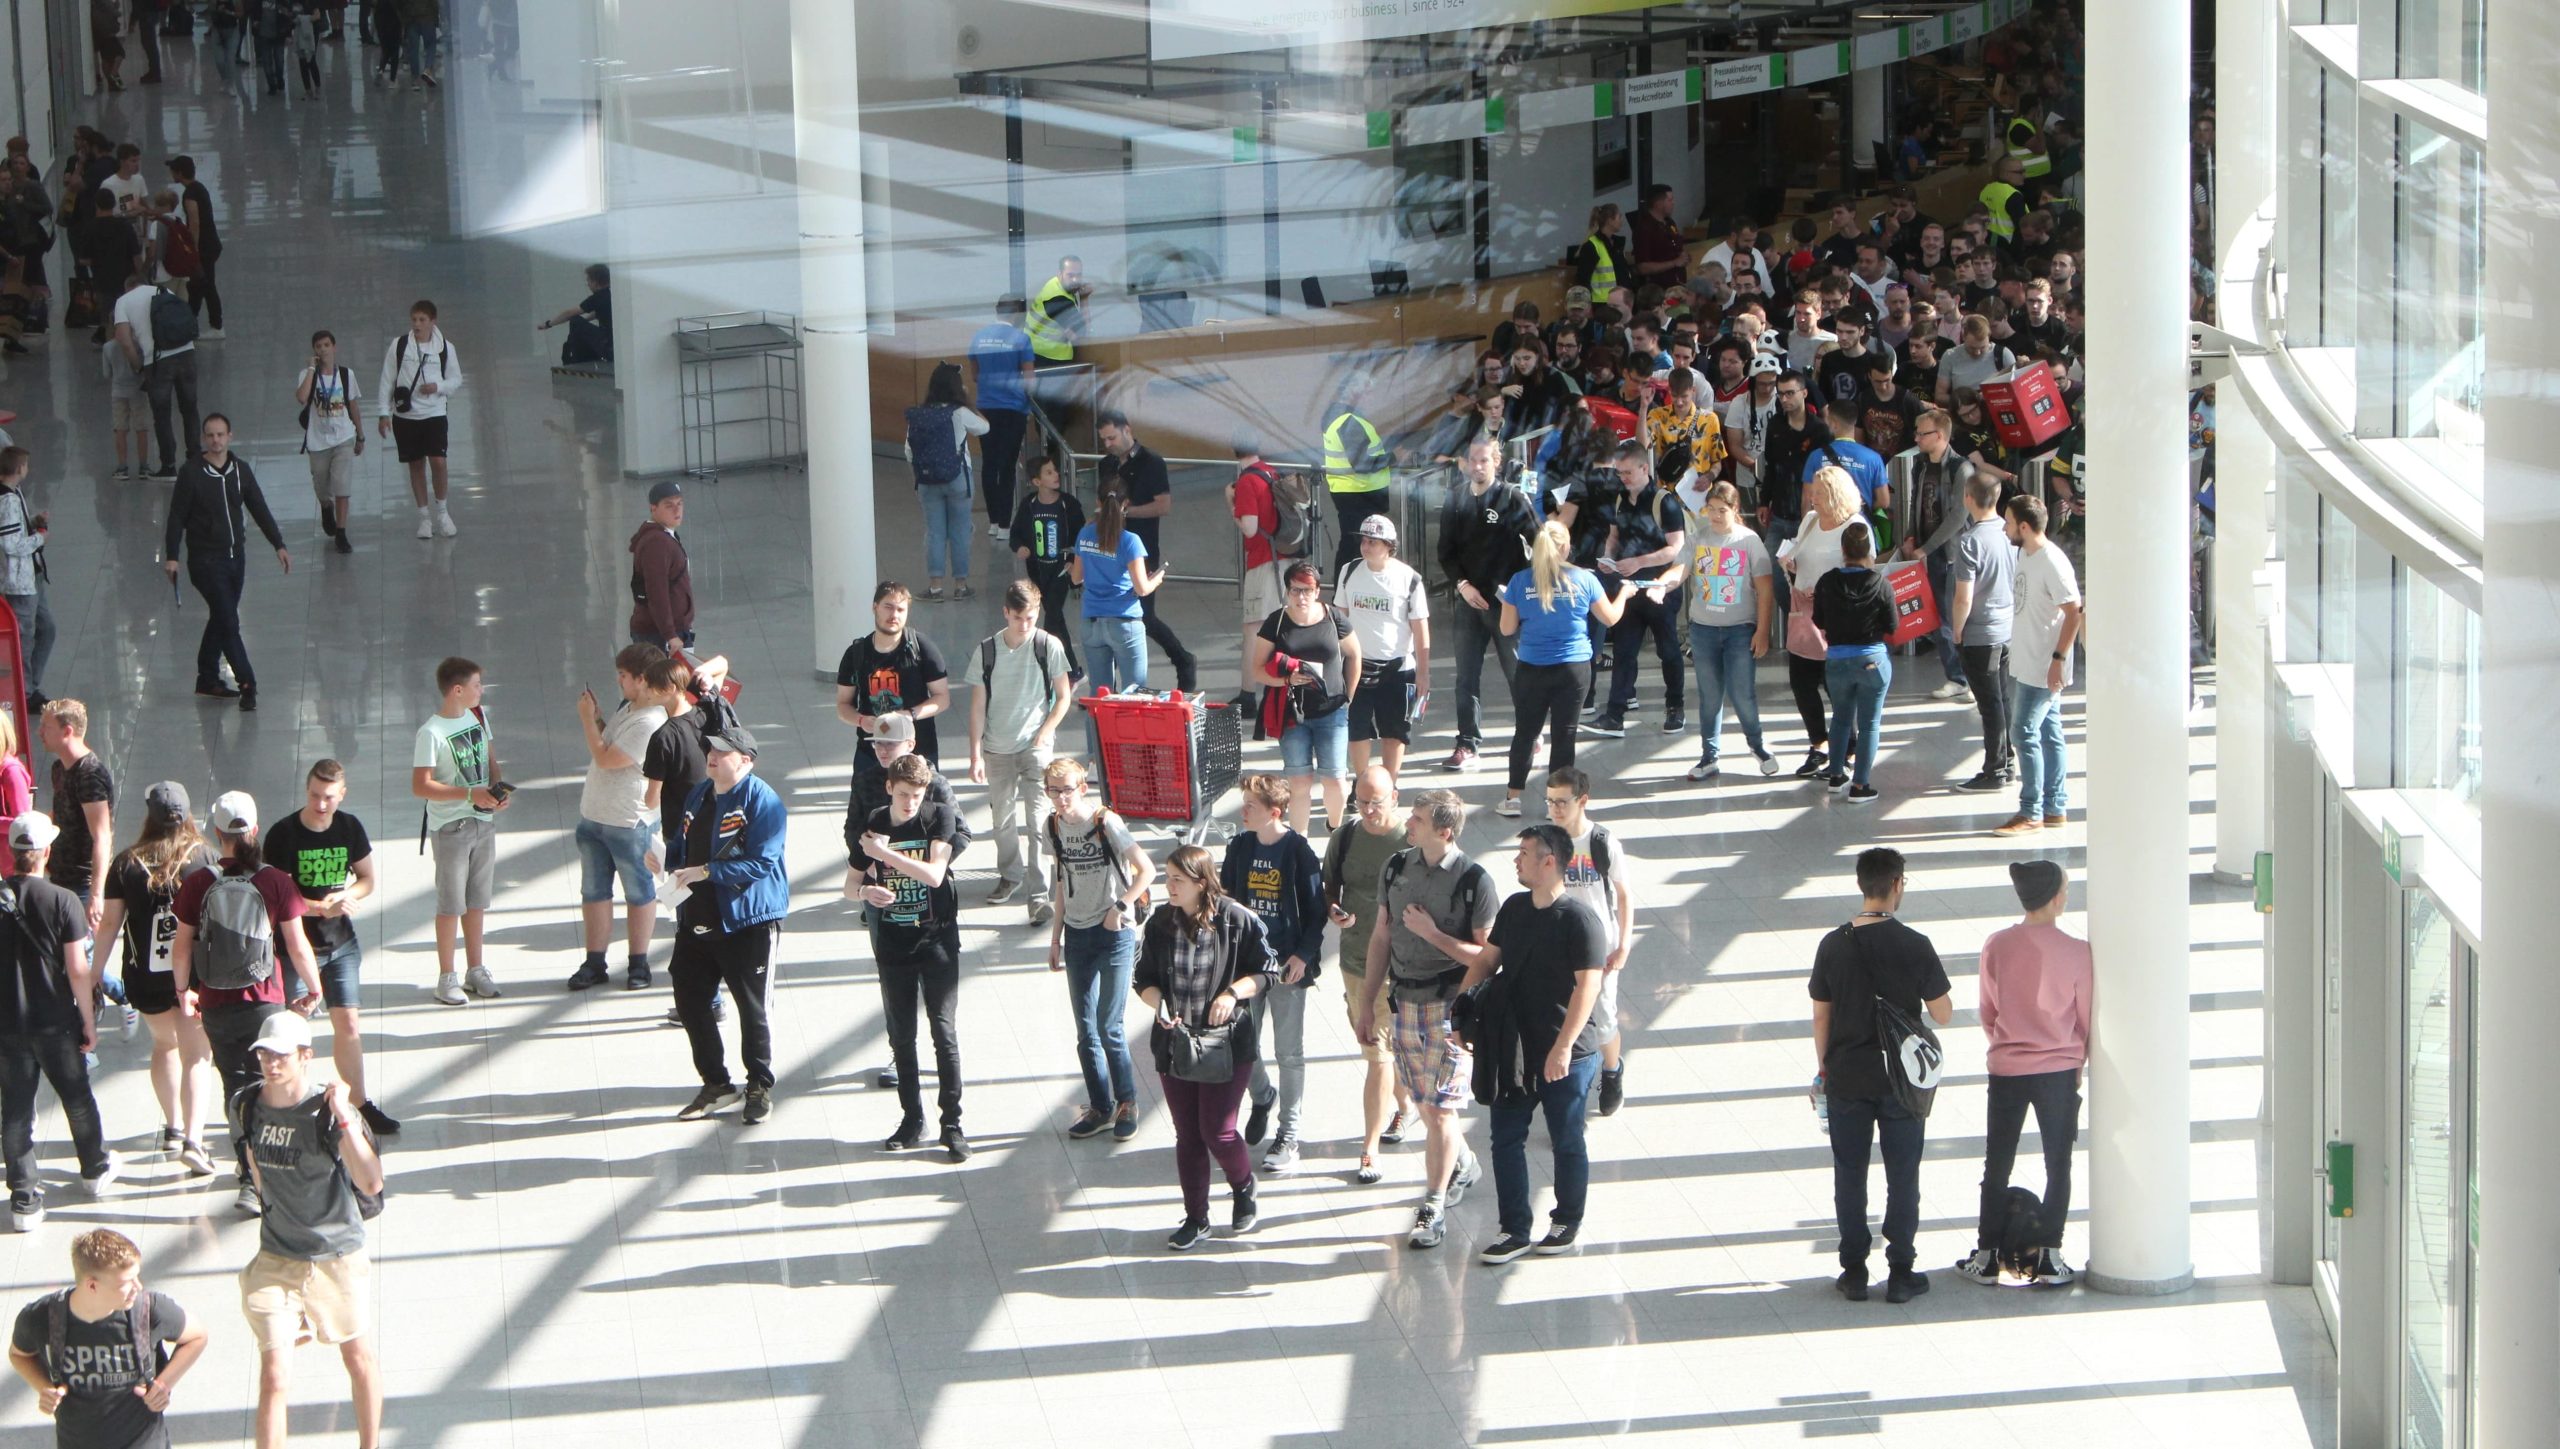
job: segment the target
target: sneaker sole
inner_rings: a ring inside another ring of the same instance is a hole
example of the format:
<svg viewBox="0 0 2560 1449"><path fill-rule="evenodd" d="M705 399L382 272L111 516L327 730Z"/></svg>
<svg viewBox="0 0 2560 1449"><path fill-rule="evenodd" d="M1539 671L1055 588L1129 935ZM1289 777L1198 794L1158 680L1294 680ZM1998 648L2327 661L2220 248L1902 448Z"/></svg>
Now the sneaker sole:
<svg viewBox="0 0 2560 1449"><path fill-rule="evenodd" d="M1479 1253L1479 1261L1488 1265L1504 1265L1531 1254L1533 1248L1525 1246L1515 1251L1498 1253L1488 1250Z"/></svg>
<svg viewBox="0 0 2560 1449"><path fill-rule="evenodd" d="M1578 1252L1580 1246L1578 1240L1560 1246L1534 1245L1532 1251L1539 1256L1566 1256Z"/></svg>

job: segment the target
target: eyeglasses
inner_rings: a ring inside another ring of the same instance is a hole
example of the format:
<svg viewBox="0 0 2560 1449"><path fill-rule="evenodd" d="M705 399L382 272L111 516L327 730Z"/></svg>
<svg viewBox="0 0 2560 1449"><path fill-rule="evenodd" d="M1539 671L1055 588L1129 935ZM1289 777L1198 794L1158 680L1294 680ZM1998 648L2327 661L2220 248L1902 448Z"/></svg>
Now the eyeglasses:
<svg viewBox="0 0 2560 1449"><path fill-rule="evenodd" d="M1081 793L1084 787L1081 783L1065 785L1047 786L1043 787L1043 795L1055 798L1066 798Z"/></svg>

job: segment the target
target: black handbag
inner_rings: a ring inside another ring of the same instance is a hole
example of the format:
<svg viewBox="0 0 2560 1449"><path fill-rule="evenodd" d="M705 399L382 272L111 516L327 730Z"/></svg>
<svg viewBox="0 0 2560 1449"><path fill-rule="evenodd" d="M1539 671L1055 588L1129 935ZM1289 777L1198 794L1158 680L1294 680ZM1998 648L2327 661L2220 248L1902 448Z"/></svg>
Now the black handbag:
<svg viewBox="0 0 2560 1449"><path fill-rule="evenodd" d="M1243 1020L1244 1004L1239 1002L1236 1013L1224 1026L1195 1026L1178 1021L1169 1028L1168 1053L1169 1074L1178 1080L1206 1084L1223 1084L1233 1081L1237 1070L1234 1035Z"/></svg>

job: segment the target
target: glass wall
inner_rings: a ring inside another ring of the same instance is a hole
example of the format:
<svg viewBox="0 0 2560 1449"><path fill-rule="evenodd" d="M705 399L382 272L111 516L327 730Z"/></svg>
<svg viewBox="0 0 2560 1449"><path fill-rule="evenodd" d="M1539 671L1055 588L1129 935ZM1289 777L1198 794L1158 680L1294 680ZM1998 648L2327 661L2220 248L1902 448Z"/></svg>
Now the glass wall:
<svg viewBox="0 0 2560 1449"><path fill-rule="evenodd" d="M2390 288L2394 432L2398 437L2437 442L2429 460L2477 502L2481 483L2481 411L2484 378L2481 297L2486 258L2482 214L2485 166L2482 151L2404 117L2397 121L2393 252Z"/></svg>
<svg viewBox="0 0 2560 1449"><path fill-rule="evenodd" d="M2475 92L2482 90L2486 47L2483 0L2397 0L2398 75L2406 79L2437 79L2449 81Z"/></svg>
<svg viewBox="0 0 2560 1449"><path fill-rule="evenodd" d="M2394 785L2410 797L2431 828L2449 843L2475 872L2479 869L2481 765L2481 618L2411 572L2402 568L2395 677Z"/></svg>
<svg viewBox="0 0 2560 1449"><path fill-rule="evenodd" d="M2402 1265L2402 1443L2410 1449L2438 1449L2464 1443L2460 1430L2462 1333L2468 1296L2470 1197L2467 1185L2470 1132L2468 989L2462 947L2436 902L2423 892L2409 892L2405 919L2403 1120L2401 1209Z"/></svg>

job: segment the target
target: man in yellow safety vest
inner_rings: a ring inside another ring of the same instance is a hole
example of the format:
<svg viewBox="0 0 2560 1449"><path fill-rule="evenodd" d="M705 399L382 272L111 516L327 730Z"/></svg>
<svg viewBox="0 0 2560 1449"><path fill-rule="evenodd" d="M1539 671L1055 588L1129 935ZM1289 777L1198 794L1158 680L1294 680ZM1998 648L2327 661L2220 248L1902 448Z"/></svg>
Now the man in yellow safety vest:
<svg viewBox="0 0 2560 1449"><path fill-rule="evenodd" d="M1358 411L1366 382L1354 381L1331 412L1322 436L1322 467L1337 515L1338 533L1333 573L1337 577L1352 559L1359 558L1359 525L1366 517L1391 513L1391 454L1375 425Z"/></svg>

